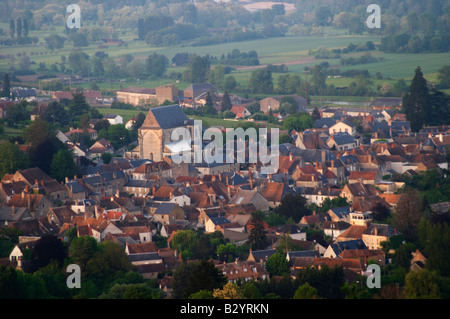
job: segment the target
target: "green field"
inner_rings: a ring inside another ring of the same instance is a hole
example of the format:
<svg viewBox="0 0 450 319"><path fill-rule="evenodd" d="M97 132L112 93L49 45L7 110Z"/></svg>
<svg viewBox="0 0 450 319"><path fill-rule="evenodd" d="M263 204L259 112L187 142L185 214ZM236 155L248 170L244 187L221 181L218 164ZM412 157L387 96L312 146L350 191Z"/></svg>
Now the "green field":
<svg viewBox="0 0 450 319"><path fill-rule="evenodd" d="M371 55L384 58L381 62L340 67L340 59L317 60L312 56L308 55L309 50L314 50L323 47L328 49L345 48L351 43L356 45L370 41L379 44L381 39L380 37L368 35L358 36L352 36L330 29L327 36L289 36L248 41L194 47L190 46L156 47L149 46L145 42L134 40L136 30L119 30L119 38L127 43L127 47L118 47L111 45L105 50L98 47L99 43L93 44L81 49L91 57L98 51L106 51L110 57L116 58L128 54L143 59L154 52L166 55L170 61L176 53L185 52L219 57L230 52L234 49L238 49L242 52L254 50L258 53L261 65L272 64L287 64L289 72L298 73L304 78L303 70L306 65L310 67L325 61L332 66L339 67L343 71L350 69L367 69L373 78L378 71L383 76L382 80L373 80L373 89L384 84L392 84L399 79L412 80L416 66L420 66L426 78L433 82L437 82L437 72L441 66L449 64L450 58L450 53L414 54L385 54L379 51L372 51ZM68 56L73 49L73 45L67 41L63 49L52 51L47 48L45 42L45 37L51 34L63 34L63 27L58 27L53 30L41 31L31 31L29 35L39 37L39 42L35 45L30 45L15 47L0 47L1 55L14 55L14 60L7 58L0 59L0 71L8 71L12 62L17 70L20 57L25 51L32 61L31 70L37 71L39 63L45 62L48 68L51 64L60 63L62 55ZM157 81L128 79L121 83L96 83L101 90L115 90L129 86L153 87L174 82L174 80L165 78ZM254 68L243 68L237 67L232 73L240 86L245 88L250 75ZM327 79L327 85L332 84L337 87L347 86L355 79L347 78L331 78ZM184 68L169 67L167 74L174 72L182 72ZM181 89L185 89L190 83L180 82L176 85ZM353 52L342 57L361 55L365 52ZM9 24L2 22L0 28L7 30ZM273 73L275 87L279 74ZM89 87L89 84L84 84L80 87ZM35 86L39 83L28 83Z"/></svg>

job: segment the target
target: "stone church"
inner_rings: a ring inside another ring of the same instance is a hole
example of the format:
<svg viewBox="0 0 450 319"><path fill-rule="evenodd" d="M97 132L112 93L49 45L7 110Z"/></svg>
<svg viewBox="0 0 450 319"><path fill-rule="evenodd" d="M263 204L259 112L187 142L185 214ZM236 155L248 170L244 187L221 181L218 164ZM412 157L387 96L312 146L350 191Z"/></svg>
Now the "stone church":
<svg viewBox="0 0 450 319"><path fill-rule="evenodd" d="M164 156L190 149L190 145L184 146L176 141L172 141L171 135L174 130L179 127L184 127L188 129L193 137L193 120L188 118L182 110L179 105L169 105L167 106L156 107L150 109L142 125L138 131L139 151L139 157L142 159L148 159L157 162L163 160Z"/></svg>

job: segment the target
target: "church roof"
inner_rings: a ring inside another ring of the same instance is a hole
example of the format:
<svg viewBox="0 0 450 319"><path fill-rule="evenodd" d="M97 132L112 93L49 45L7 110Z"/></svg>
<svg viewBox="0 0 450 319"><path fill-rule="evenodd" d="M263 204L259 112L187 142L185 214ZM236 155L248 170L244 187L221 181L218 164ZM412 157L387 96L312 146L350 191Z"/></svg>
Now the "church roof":
<svg viewBox="0 0 450 319"><path fill-rule="evenodd" d="M180 107L181 106L174 104L176 105L171 105L152 108L149 111L143 123L141 128L157 128L166 129L185 126L189 120L185 114Z"/></svg>

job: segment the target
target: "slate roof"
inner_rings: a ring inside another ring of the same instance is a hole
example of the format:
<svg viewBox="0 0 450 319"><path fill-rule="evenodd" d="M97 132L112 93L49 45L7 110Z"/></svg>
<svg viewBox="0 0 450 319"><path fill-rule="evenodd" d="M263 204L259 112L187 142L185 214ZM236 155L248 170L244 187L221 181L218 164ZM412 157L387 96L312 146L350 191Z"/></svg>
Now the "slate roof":
<svg viewBox="0 0 450 319"><path fill-rule="evenodd" d="M330 209L335 215L341 219L343 218L350 213L351 209L351 207L350 206L346 206L344 207L332 208Z"/></svg>
<svg viewBox="0 0 450 319"><path fill-rule="evenodd" d="M322 119L317 119L314 123L314 127L317 128L329 128L334 125L335 125L337 121L335 119L331 118L320 118Z"/></svg>
<svg viewBox="0 0 450 319"><path fill-rule="evenodd" d="M190 85L183 91L189 91L193 92L193 98L196 98L204 93L208 92L209 91L213 92L217 92L217 88L212 85L213 84L207 83L194 83Z"/></svg>
<svg viewBox="0 0 450 319"><path fill-rule="evenodd" d="M331 248L336 254L338 257L344 250L363 249L367 249L367 248L364 242L360 239L355 239L357 240L351 240L339 242L334 243L330 244Z"/></svg>
<svg viewBox="0 0 450 319"><path fill-rule="evenodd" d="M155 210L154 214L161 215L166 215L170 213L174 208L177 205L174 203L161 203L157 209Z"/></svg>
<svg viewBox="0 0 450 319"><path fill-rule="evenodd" d="M341 145L355 143L355 139L349 134L345 132L339 132L333 135L332 136L332 137L336 143L336 144Z"/></svg>
<svg viewBox="0 0 450 319"><path fill-rule="evenodd" d="M268 249L270 250L265 250L251 251L251 255L252 255L256 262L262 261L266 261L269 257L276 253L278 251L275 249Z"/></svg>
<svg viewBox="0 0 450 319"><path fill-rule="evenodd" d="M148 113L146 118L143 123L141 128L153 128L158 127L162 129L166 129L184 126L190 121L182 110L179 105L175 104L173 105L163 106L159 107L151 108Z"/></svg>

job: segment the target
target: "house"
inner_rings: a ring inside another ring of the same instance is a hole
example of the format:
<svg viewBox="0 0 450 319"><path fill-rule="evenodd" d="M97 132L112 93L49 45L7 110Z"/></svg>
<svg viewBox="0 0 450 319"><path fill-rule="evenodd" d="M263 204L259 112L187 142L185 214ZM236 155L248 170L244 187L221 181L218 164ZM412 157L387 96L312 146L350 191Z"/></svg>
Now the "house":
<svg viewBox="0 0 450 319"><path fill-rule="evenodd" d="M245 118L251 116L251 114L245 106L233 105L230 111L236 115L236 118Z"/></svg>
<svg viewBox="0 0 450 319"><path fill-rule="evenodd" d="M352 225L367 226L367 224L371 222L373 218L372 213L371 211L351 211L349 215L350 218L349 223Z"/></svg>
<svg viewBox="0 0 450 319"><path fill-rule="evenodd" d="M263 212L265 212L269 210L269 203L258 190L241 190L233 197L232 197L229 203L230 205L234 205L253 204L257 210L259 210Z"/></svg>
<svg viewBox="0 0 450 319"><path fill-rule="evenodd" d="M362 238L362 234L366 231L367 227L367 225L351 225L351 227L349 223L350 228L349 226L347 229L337 236L336 240L337 242L353 240L361 240Z"/></svg>
<svg viewBox="0 0 450 319"><path fill-rule="evenodd" d="M9 106L14 105L16 104L12 101L0 101L0 119L6 119L7 117L7 113Z"/></svg>
<svg viewBox="0 0 450 319"><path fill-rule="evenodd" d="M350 183L345 185L342 189L340 193L340 196L347 199L347 202L352 203L358 198L364 200L365 197L374 195L378 195L378 190L372 185L359 182L355 183Z"/></svg>
<svg viewBox="0 0 450 319"><path fill-rule="evenodd" d="M337 122L334 118L328 117L324 117L314 121L314 128L321 129L328 129L335 125ZM327 130L328 132L330 131L328 130Z"/></svg>
<svg viewBox="0 0 450 319"><path fill-rule="evenodd" d="M163 161L144 163L135 169L132 173L132 180L138 180L159 179L163 179L167 177L172 177L172 169L167 162L163 160Z"/></svg>
<svg viewBox="0 0 450 319"><path fill-rule="evenodd" d="M43 195L41 194L31 194L25 189L21 194L17 194L13 195L9 201L6 206L10 209L12 214L12 209L18 208L27 209L33 218L38 218L45 217L52 206L52 202Z"/></svg>
<svg viewBox="0 0 450 319"><path fill-rule="evenodd" d="M13 262L17 261L23 258L23 254L25 250L32 250L34 247L36 243L40 238L41 237L29 236L19 236L19 243L15 245L13 249L10 253L9 256L9 260Z"/></svg>
<svg viewBox="0 0 450 319"><path fill-rule="evenodd" d="M288 186L284 183L281 183L269 182L263 190L262 195L269 203L269 207L273 208L276 207L281 204L281 201L286 194L291 191Z"/></svg>
<svg viewBox="0 0 450 319"><path fill-rule="evenodd" d="M124 103L131 104L135 106L149 102L152 100L156 99L156 90L152 88L130 87L126 87L128 88L118 90L116 94L117 94L117 100Z"/></svg>
<svg viewBox="0 0 450 319"><path fill-rule="evenodd" d="M10 200L13 195L17 193L21 193L25 188L27 185L26 183L22 181L18 182L14 182L14 180L9 180L7 181L2 181L0 184L0 199L1 203L6 203Z"/></svg>
<svg viewBox="0 0 450 319"><path fill-rule="evenodd" d="M389 241L391 237L398 235L397 231L392 226L383 224L379 224L371 223L367 228L362 235L362 239L368 248L374 250L382 248L380 243L384 242Z"/></svg>
<svg viewBox="0 0 450 319"><path fill-rule="evenodd" d="M7 206L3 206L1 207L0 208L0 223L3 225L9 225L10 223L14 223L18 221L25 221L33 219L33 215L30 212L27 207L17 207L13 206L9 207Z"/></svg>
<svg viewBox="0 0 450 319"><path fill-rule="evenodd" d="M354 259L358 259L366 265L370 264L369 263L369 260L372 260L376 262L379 266L384 267L385 265L386 255L383 251L379 250L363 249L360 249L356 250L345 250L340 254L340 258L344 259L348 259L350 258Z"/></svg>
<svg viewBox="0 0 450 319"><path fill-rule="evenodd" d="M215 217L210 217L205 223L205 232L210 233L212 233L219 229L217 228L220 226L221 226L232 223L231 222L231 221L226 218L222 216L219 216Z"/></svg>
<svg viewBox="0 0 450 319"><path fill-rule="evenodd" d="M328 219L328 215L324 213L318 214L314 211L313 212L311 215L307 215L303 216L299 223L299 226L302 227L312 227L321 225L324 222Z"/></svg>
<svg viewBox="0 0 450 319"><path fill-rule="evenodd" d="M82 91L82 93L85 98L87 103L90 104L94 104L98 103L98 101L102 99L102 95L100 91L96 90L89 90L87 91ZM65 100L73 100L73 95L77 92L65 91L54 91L51 97L59 102L61 102Z"/></svg>
<svg viewBox="0 0 450 319"><path fill-rule="evenodd" d="M397 108L402 106L402 99L400 98L388 98L382 97L384 98L376 98L371 104L372 107L381 109L382 108L393 108L393 107Z"/></svg>
<svg viewBox="0 0 450 319"><path fill-rule="evenodd" d="M157 208L153 214L153 221L158 222L162 224L168 224L172 223L176 220L185 220L185 213L183 209L178 205L175 203L161 203L158 208Z"/></svg>
<svg viewBox="0 0 450 319"><path fill-rule="evenodd" d="M349 150L354 148L358 146L358 141L353 138L349 133L345 132L339 132L329 137L326 143L327 145L330 149L334 149L338 151Z"/></svg>
<svg viewBox="0 0 450 319"><path fill-rule="evenodd" d="M422 269L425 267L427 260L427 259L423 254L423 253L418 250L417 248L415 252L411 252L412 258L410 262L411 266L410 267L411 270L417 270Z"/></svg>
<svg viewBox="0 0 450 319"><path fill-rule="evenodd" d="M117 114L105 114L103 118L103 119L108 121L111 125L123 124L123 117Z"/></svg>
<svg viewBox="0 0 450 319"><path fill-rule="evenodd" d="M141 197L149 195L149 193L151 193L152 188L154 184L154 181L144 180L139 180L129 179L125 184L123 187L123 192L125 192L131 195L133 195L137 197Z"/></svg>
<svg viewBox="0 0 450 319"><path fill-rule="evenodd" d="M366 184L378 184L381 180L382 182L382 174L381 170L377 170L375 171L352 171L348 177L348 182L351 183L358 183L358 182Z"/></svg>
<svg viewBox="0 0 450 319"><path fill-rule="evenodd" d="M321 135L318 131L312 131L306 130L308 131L301 132L296 135L295 144L296 147L302 149L329 149L328 145L327 145L322 137L322 133Z"/></svg>
<svg viewBox="0 0 450 319"><path fill-rule="evenodd" d="M84 200L89 192L89 191L84 185L84 184L81 179L77 179L71 180L69 182L68 178L65 183L66 191L67 189L67 194L68 198L69 198L76 201Z"/></svg>
<svg viewBox="0 0 450 319"><path fill-rule="evenodd" d="M189 104L193 102L197 99L203 96L209 92L210 94L215 95L218 93L218 89L216 87L209 83L194 83L190 85L185 89L184 90L184 102L185 104Z"/></svg>
<svg viewBox="0 0 450 319"><path fill-rule="evenodd" d="M318 188L316 187L302 187L300 191L300 192L304 198L305 197L307 201L307 205L313 203L319 206L321 206L323 203L327 198L331 200L338 198L340 194L340 190L329 187Z"/></svg>
<svg viewBox="0 0 450 319"><path fill-rule="evenodd" d="M339 222L331 221L325 221L321 226L322 230L324 231L325 235L330 237L333 239L331 240L336 240L339 235L340 235L346 230L350 227L350 224L343 221L337 221Z"/></svg>
<svg viewBox="0 0 450 319"><path fill-rule="evenodd" d="M271 256L276 253L277 253L277 250L275 249L261 250L253 251L255 250L250 249L249 256L248 255L247 261L255 262L260 263L265 263L268 259Z"/></svg>
<svg viewBox="0 0 450 319"><path fill-rule="evenodd" d="M260 103L260 110L266 114L270 111L274 112L278 110L280 107L282 98L288 96L293 98L296 102L298 107L297 112L301 112L306 110L307 103L306 99L296 94L292 94L294 95L278 96L268 97L261 100Z"/></svg>
<svg viewBox="0 0 450 319"><path fill-rule="evenodd" d="M92 139L97 139L97 131L91 128L83 129L79 129L79 128L77 129L72 129L65 133L64 134L66 137L70 139L71 138L74 136L84 134L88 134L91 140Z"/></svg>
<svg viewBox="0 0 450 319"><path fill-rule="evenodd" d="M341 222L339 221L349 222L350 217L349 216L349 215L351 211L352 210L350 206L346 206L342 207L330 208L327 212L333 222Z"/></svg>
<svg viewBox="0 0 450 319"><path fill-rule="evenodd" d="M35 168L31 168L17 171L12 178L12 181L17 182L23 181L24 182L30 187L32 187L36 182L37 181L42 181L55 180L36 166Z"/></svg>
<svg viewBox="0 0 450 319"><path fill-rule="evenodd" d="M349 135L354 136L356 135L356 132L355 125L351 122L347 120L348 121L339 121L330 127L329 126L328 132L330 136L342 132L348 133Z"/></svg>
<svg viewBox="0 0 450 319"><path fill-rule="evenodd" d="M54 223L60 227L62 227L63 224L72 222L74 217L74 216L78 215L69 207L65 206L60 206L62 207L54 207L50 208L49 213L48 211L47 217L49 221Z"/></svg>
<svg viewBox="0 0 450 319"><path fill-rule="evenodd" d="M92 159L93 158L99 157L104 153L110 153L110 154L114 153L114 148L112 144L108 141L107 140L102 138L94 143L89 149L89 152L88 157Z"/></svg>
<svg viewBox="0 0 450 319"><path fill-rule="evenodd" d="M241 261L237 260L232 263L222 263L215 265L223 275L227 277L228 282L236 283L242 281L255 281L264 280L269 278L269 274L265 268L259 263L251 261Z"/></svg>
<svg viewBox="0 0 450 319"><path fill-rule="evenodd" d="M347 250L367 249L367 248L361 238L356 240L341 241L339 242L333 243L328 246L326 251L323 256L325 258L340 258L341 253L345 250Z"/></svg>

